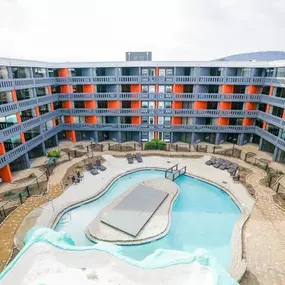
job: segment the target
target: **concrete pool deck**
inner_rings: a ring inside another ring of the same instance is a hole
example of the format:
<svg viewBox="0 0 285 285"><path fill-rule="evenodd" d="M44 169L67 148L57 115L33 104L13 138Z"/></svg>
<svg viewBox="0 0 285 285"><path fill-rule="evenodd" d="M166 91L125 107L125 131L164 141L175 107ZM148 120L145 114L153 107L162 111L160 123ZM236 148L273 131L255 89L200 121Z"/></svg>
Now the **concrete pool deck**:
<svg viewBox="0 0 285 285"><path fill-rule="evenodd" d="M242 213L241 217L234 228L232 242L232 258L228 270L233 277L237 280L241 278L246 268L246 265L242 256L242 228L253 206L254 201L249 195L246 189L240 184L234 182L227 171L223 171L204 164L210 157L208 156L196 158L182 158L172 157L150 156L143 157L143 163L138 163L128 164L126 158L113 157L112 155L103 155L105 161L104 165L108 168L105 172L100 172L100 175L93 176L89 173L85 172L83 181L78 184L70 186L64 193L52 201L43 205L40 214L35 223L37 225L47 227L55 227L62 215L69 210L80 205L97 198L105 192L107 186L116 178L128 172L144 168L162 168L166 169L178 163L182 166L186 166L188 174L200 178L221 188L229 194L235 201L240 208ZM60 168L55 173L51 183L59 183L61 177L66 170L64 167ZM15 244L19 245L18 236L22 237L26 234L22 232L15 235Z"/></svg>
<svg viewBox="0 0 285 285"><path fill-rule="evenodd" d="M258 182L267 174L262 170L238 159L227 157L233 162L237 162L240 166L245 167L253 171L245 180L254 187L257 198L252 210L250 217L246 223L243 233L243 255L246 259L247 263L247 269L249 272L249 278L243 278L242 285L251 285L256 283L251 282L251 277L259 281L255 284L285 284L285 233L284 229L285 225L285 212L277 207L272 198L275 192ZM200 171L203 171L199 175L204 177L216 169L211 167L209 172L209 167L198 161L202 160L204 161L210 157L194 159L190 157L193 155L202 155L196 152L187 153L149 152L143 152L143 155L152 155L159 154L166 156L157 158L165 161L171 161L171 164L181 158L167 157L168 155L175 156L182 155L188 158L182 158L191 164L191 168L188 167L188 171L197 173L196 163L201 166ZM58 167L52 178L52 183L49 189L53 186L61 182L61 176L65 173L69 163ZM30 210L24 205L17 212L17 217L10 217L8 221L18 219L22 222L23 218ZM40 212L44 210L48 211L48 216L53 214L52 204L54 203L49 202L36 211ZM5 251L1 260L5 265L10 254L6 245L8 241L7 237L5 236ZM72 190L68 193L78 196L86 196L78 188ZM13 239L14 233L18 230L18 225L9 228L9 234ZM37 198L31 198L32 208L36 208L36 205L40 205ZM132 168L127 163L125 158L121 160L124 166ZM143 157L144 161L143 166L148 162L156 159L148 160L148 157ZM223 178L214 175L214 178L223 183ZM247 193L242 193L250 200L252 204L254 203ZM116 173L120 173L120 165L117 164ZM35 220L40 214L33 211ZM222 175L223 171L217 170L216 174ZM112 160L117 160L113 157L108 164L113 165ZM1 226L1 230L6 229L6 224ZM23 232L19 231L19 234L25 235L26 229ZM104 176L100 174L100 179L104 180ZM103 153L94 153L94 155L100 155ZM133 168L139 166L135 163ZM115 151L114 155L119 155ZM72 163L79 160L75 159ZM64 200L57 201L59 207L59 202Z"/></svg>
<svg viewBox="0 0 285 285"><path fill-rule="evenodd" d="M136 237L133 237L125 233L102 222L101 219L106 215L127 196L139 185L133 186L104 208L86 228L85 233L91 241L97 242L102 241L107 242L111 242L115 244L139 244L156 240L166 235L170 228L172 206L178 195L179 191L177 184L167 179L159 178L143 182L143 185L151 187L166 192L168 195Z"/></svg>

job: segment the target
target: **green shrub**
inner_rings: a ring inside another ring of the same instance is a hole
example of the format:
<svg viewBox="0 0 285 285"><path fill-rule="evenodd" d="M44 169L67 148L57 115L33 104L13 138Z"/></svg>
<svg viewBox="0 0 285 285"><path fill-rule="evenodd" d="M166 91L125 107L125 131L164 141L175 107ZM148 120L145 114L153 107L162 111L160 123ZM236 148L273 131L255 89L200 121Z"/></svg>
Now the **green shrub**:
<svg viewBox="0 0 285 285"><path fill-rule="evenodd" d="M50 157L60 157L60 150L58 149L53 149L55 150L50 150L47 152L47 156Z"/></svg>
<svg viewBox="0 0 285 285"><path fill-rule="evenodd" d="M145 150L165 150L166 148L166 143L162 141L161 141L158 139L155 139L151 140L152 141L146 143L145 146Z"/></svg>
<svg viewBox="0 0 285 285"><path fill-rule="evenodd" d="M13 192L11 191L7 191L9 192L4 193L4 197L8 197L13 195Z"/></svg>

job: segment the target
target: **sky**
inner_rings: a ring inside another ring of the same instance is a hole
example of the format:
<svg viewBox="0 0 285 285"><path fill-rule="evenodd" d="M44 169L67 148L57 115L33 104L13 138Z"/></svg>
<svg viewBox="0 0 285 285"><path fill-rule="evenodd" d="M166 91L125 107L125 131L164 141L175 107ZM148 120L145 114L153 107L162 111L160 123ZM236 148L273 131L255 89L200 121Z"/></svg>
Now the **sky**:
<svg viewBox="0 0 285 285"><path fill-rule="evenodd" d="M20 58L33 60L56 61L120 61L125 60L125 51L152 51L153 60L211 60L234 54L254 51L285 50L285 0L280 0L0 0L0 57Z"/></svg>

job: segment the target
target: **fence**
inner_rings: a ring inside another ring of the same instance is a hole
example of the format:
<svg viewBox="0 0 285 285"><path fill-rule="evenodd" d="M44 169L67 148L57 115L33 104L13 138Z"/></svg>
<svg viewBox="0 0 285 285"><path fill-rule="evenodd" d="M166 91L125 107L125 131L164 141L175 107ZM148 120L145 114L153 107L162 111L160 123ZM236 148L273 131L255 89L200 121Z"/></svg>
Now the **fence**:
<svg viewBox="0 0 285 285"><path fill-rule="evenodd" d="M28 197L33 196L39 196L44 194L46 190L47 186L48 176L45 172L39 177L37 178L25 185L14 189L11 191L6 192L2 197L2 201L0 203L0 222L5 219L6 216L12 212L12 211L25 202Z"/></svg>

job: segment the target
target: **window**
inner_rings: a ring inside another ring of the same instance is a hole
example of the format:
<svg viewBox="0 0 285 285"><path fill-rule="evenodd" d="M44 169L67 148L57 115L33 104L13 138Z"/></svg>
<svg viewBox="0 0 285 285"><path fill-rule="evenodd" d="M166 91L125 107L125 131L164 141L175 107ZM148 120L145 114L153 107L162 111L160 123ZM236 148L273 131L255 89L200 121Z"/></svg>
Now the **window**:
<svg viewBox="0 0 285 285"><path fill-rule="evenodd" d="M165 88L165 92L168 93L172 93L172 85L166 85Z"/></svg>
<svg viewBox="0 0 285 285"><path fill-rule="evenodd" d="M144 93L148 93L148 85L142 85L142 92Z"/></svg>
<svg viewBox="0 0 285 285"><path fill-rule="evenodd" d="M39 88L35 88L36 93L37 97L44 96L48 94L47 89L46 87L37 87Z"/></svg>
<svg viewBox="0 0 285 285"><path fill-rule="evenodd" d="M47 77L46 76L46 70L43 68L33 68L33 74L35 78Z"/></svg>
<svg viewBox="0 0 285 285"><path fill-rule="evenodd" d="M165 86L163 85L159 85L158 90L159 93L165 93Z"/></svg>
<svg viewBox="0 0 285 285"><path fill-rule="evenodd" d="M232 103L231 108L233 110L243 110L243 102L232 102L231 105Z"/></svg>
<svg viewBox="0 0 285 285"><path fill-rule="evenodd" d="M166 70L164 69L159 69L159 76L165 76L166 74Z"/></svg>
<svg viewBox="0 0 285 285"><path fill-rule="evenodd" d="M162 101L158 102L158 109L164 109L164 103L165 102Z"/></svg>
<svg viewBox="0 0 285 285"><path fill-rule="evenodd" d="M209 75L212 76L221 76L221 68L210 68L210 70Z"/></svg>
<svg viewBox="0 0 285 285"><path fill-rule="evenodd" d="M270 93L270 86L263 86L262 88L262 92L261 93L265 95L269 95Z"/></svg>
<svg viewBox="0 0 285 285"><path fill-rule="evenodd" d="M149 85L149 93L155 93L155 85Z"/></svg>
<svg viewBox="0 0 285 285"><path fill-rule="evenodd" d="M267 69L266 69L265 73L265 77L273 77L274 73L274 68L269 68Z"/></svg>
<svg viewBox="0 0 285 285"><path fill-rule="evenodd" d="M0 92L0 104L5 104L13 101L12 97L12 93L10 92Z"/></svg>
<svg viewBox="0 0 285 285"><path fill-rule="evenodd" d="M141 75L144 76L155 76L155 69L153 68L142 68Z"/></svg>
<svg viewBox="0 0 285 285"><path fill-rule="evenodd" d="M146 101L142 101L142 108L148 108L148 102Z"/></svg>
<svg viewBox="0 0 285 285"><path fill-rule="evenodd" d="M285 98L285 88L283 88L277 87L276 90L276 97L278 97Z"/></svg>
<svg viewBox="0 0 285 285"><path fill-rule="evenodd" d="M241 71L241 76L244 77L251 77L251 68L242 68Z"/></svg>
<svg viewBox="0 0 285 285"><path fill-rule="evenodd" d="M32 93L30 89L19 89L21 90L16 90L16 96L18 101L29 99L32 97L31 93Z"/></svg>
<svg viewBox="0 0 285 285"><path fill-rule="evenodd" d="M8 71L6 67L0 67L0 79L8 79Z"/></svg>
<svg viewBox="0 0 285 285"><path fill-rule="evenodd" d="M58 74L58 70L56 69L48 69L48 76L51 77L58 77L59 75Z"/></svg>
<svg viewBox="0 0 285 285"><path fill-rule="evenodd" d="M170 140L170 132L164 132L163 135L164 141L169 142Z"/></svg>
<svg viewBox="0 0 285 285"><path fill-rule="evenodd" d="M163 125L164 123L164 118L162 117L158 117L158 124Z"/></svg>
<svg viewBox="0 0 285 285"><path fill-rule="evenodd" d="M166 69L166 76L173 76L173 69Z"/></svg>
<svg viewBox="0 0 285 285"><path fill-rule="evenodd" d="M171 117L164 117L164 123L168 125L171 123Z"/></svg>
<svg viewBox="0 0 285 285"><path fill-rule="evenodd" d="M282 118L283 112L283 108L273 106L272 109L272 115Z"/></svg>
<svg viewBox="0 0 285 285"><path fill-rule="evenodd" d="M26 78L30 77L29 74L29 68L21 67L12 67L12 74L14 79L21 78Z"/></svg>
<svg viewBox="0 0 285 285"><path fill-rule="evenodd" d="M148 124L148 117L142 117L142 124Z"/></svg>
<svg viewBox="0 0 285 285"><path fill-rule="evenodd" d="M172 105L171 107L172 103L173 102L166 101L165 104L165 108L172 108Z"/></svg>
<svg viewBox="0 0 285 285"><path fill-rule="evenodd" d="M150 101L149 103L149 107L150 109L154 109L155 102L154 101Z"/></svg>
<svg viewBox="0 0 285 285"><path fill-rule="evenodd" d="M245 94L246 87L241 85L234 85L233 93L236 94Z"/></svg>
<svg viewBox="0 0 285 285"><path fill-rule="evenodd" d="M285 67L280 67L282 68L277 68L277 72L276 77L285 77Z"/></svg>
<svg viewBox="0 0 285 285"><path fill-rule="evenodd" d="M211 93L219 93L219 86L217 85L209 85L209 87L208 92Z"/></svg>

